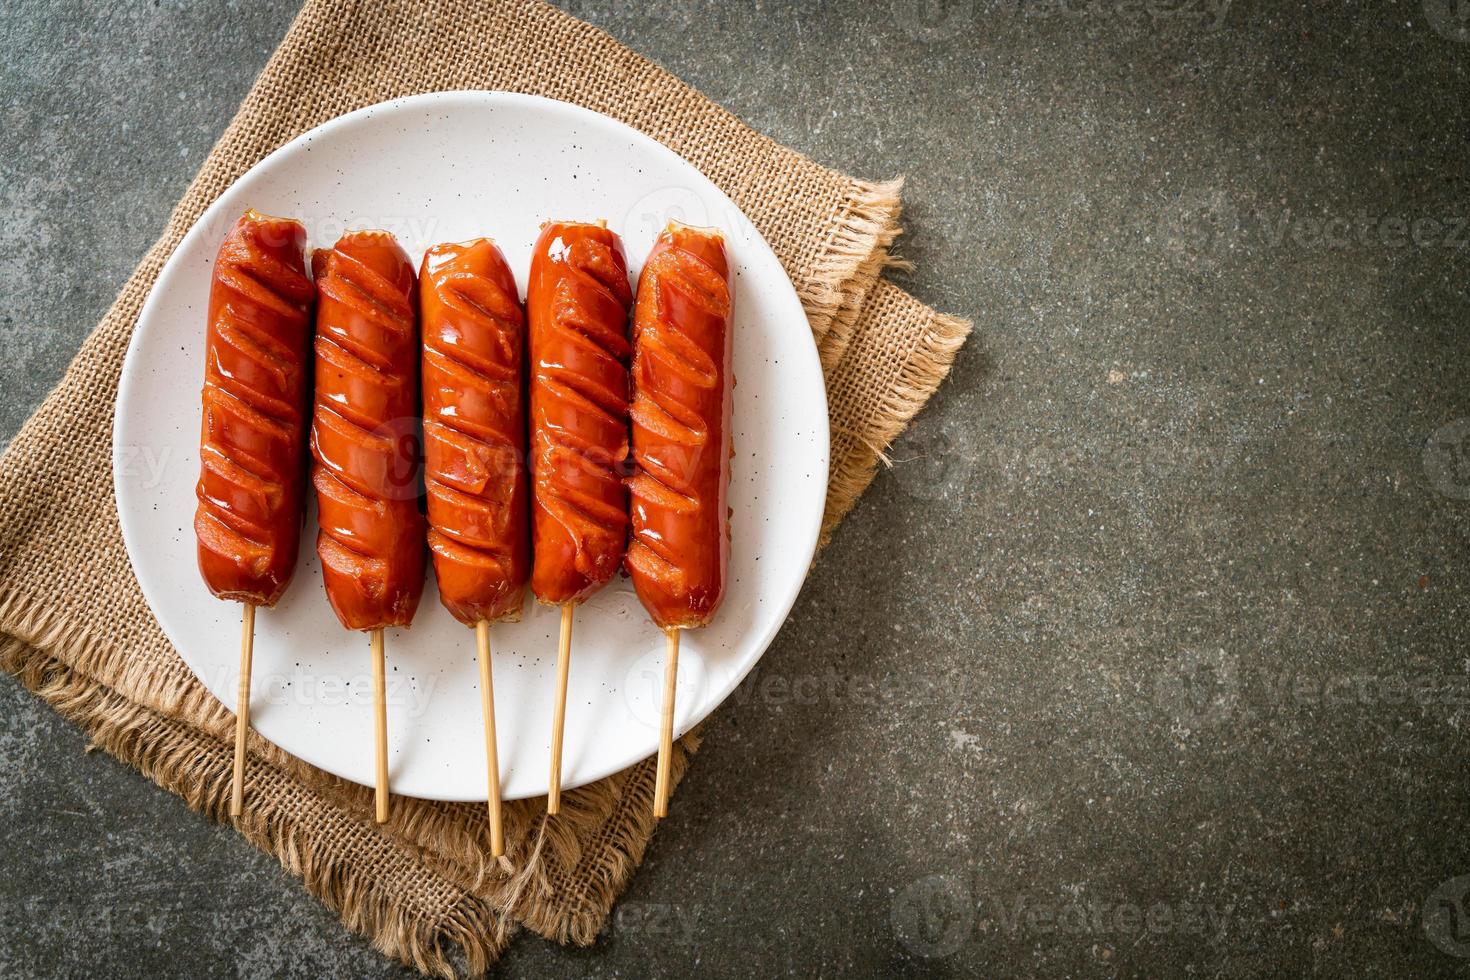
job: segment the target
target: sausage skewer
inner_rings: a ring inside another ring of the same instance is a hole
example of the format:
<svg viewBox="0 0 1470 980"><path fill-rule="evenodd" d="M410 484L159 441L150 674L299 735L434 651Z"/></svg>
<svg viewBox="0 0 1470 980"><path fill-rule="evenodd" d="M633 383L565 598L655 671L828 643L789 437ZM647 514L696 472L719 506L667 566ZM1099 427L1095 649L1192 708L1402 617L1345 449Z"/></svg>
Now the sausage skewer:
<svg viewBox="0 0 1470 980"><path fill-rule="evenodd" d="M389 802L383 629L410 626L425 582L425 525L419 506L418 341L416 319L416 283L413 267L391 234L379 230L346 233L332 249L317 250L312 258L319 299L315 348L315 404L311 440L320 527L317 544L328 599L345 629L369 631L374 685L376 786L375 818L380 824L389 818Z"/></svg>
<svg viewBox="0 0 1470 980"><path fill-rule="evenodd" d="M249 211L238 220L222 243L215 263L209 301L205 378L202 393L201 474L195 491L199 503L194 521L200 571L212 595L243 603L241 650L230 814L242 814L256 606L272 607L285 591L295 569L303 514L305 439L310 374L307 368L314 291L305 266L305 230L299 222Z"/></svg>
<svg viewBox="0 0 1470 980"><path fill-rule="evenodd" d="M253 646L256 604L246 602L243 606L240 662L237 685L236 722L230 812L231 817L240 817L243 813L243 801L245 766L245 743L250 724L249 716L253 665Z"/></svg>
<svg viewBox="0 0 1470 980"><path fill-rule="evenodd" d="M428 541L443 604L457 620L474 629L479 667L487 768L487 798L493 857L505 854L495 721L489 623L519 618L530 566L525 465L525 415L522 368L525 322L514 278L499 248L487 238L469 242L436 246L425 255L420 272L426 492L429 524Z"/></svg>
<svg viewBox="0 0 1470 980"><path fill-rule="evenodd" d="M688 227L675 222L659 235L640 276L634 323L633 396L631 442L636 474L629 480L632 532L626 563L634 587L654 623L665 631L668 650L654 804L655 817L667 816L680 632L708 624L723 599L730 541L728 490L731 450L731 292L724 240L718 231Z"/></svg>
<svg viewBox="0 0 1470 980"><path fill-rule="evenodd" d="M671 766L680 639L680 627L670 627L665 630L666 636L666 663L661 714L660 738L655 783L654 815L658 818L666 817L670 792Z"/></svg>
<svg viewBox="0 0 1470 980"><path fill-rule="evenodd" d="M565 704L575 606L606 584L623 560L627 533L626 492L620 475L628 453L628 314L633 301L621 241L604 223L552 222L544 225L533 252L527 300L530 358L530 451L534 553L532 588L539 602L562 607L549 771L548 814L559 813Z"/></svg>
<svg viewBox="0 0 1470 980"><path fill-rule="evenodd" d="M505 853L502 804L495 716L491 649L488 622L482 619L475 623L476 650L480 681L487 771L487 803L491 832L492 857L501 857Z"/></svg>
<svg viewBox="0 0 1470 980"><path fill-rule="evenodd" d="M552 738L550 753L547 813L553 815L559 813L566 703L575 603L570 601L561 604L556 684L554 699Z"/></svg>

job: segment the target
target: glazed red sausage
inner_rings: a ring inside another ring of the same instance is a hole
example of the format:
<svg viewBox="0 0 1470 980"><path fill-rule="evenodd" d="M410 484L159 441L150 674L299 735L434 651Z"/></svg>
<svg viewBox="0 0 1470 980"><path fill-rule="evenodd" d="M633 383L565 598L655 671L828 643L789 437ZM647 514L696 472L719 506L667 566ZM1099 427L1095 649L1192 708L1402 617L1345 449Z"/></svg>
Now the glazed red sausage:
<svg viewBox="0 0 1470 980"><path fill-rule="evenodd" d="M728 491L731 451L731 289L723 237L716 231L671 224L659 237L641 273L634 325L632 449L636 472L629 482L633 539L625 561L636 591L655 624L662 628L705 626L723 599L730 541Z"/></svg>
<svg viewBox="0 0 1470 980"><path fill-rule="evenodd" d="M422 592L426 558L424 519L419 509L419 348L416 319L416 281L411 262L390 233L377 230L346 233L331 250L318 249L312 258L318 298L315 350L315 405L311 441L320 527L317 543L328 599L346 629L363 630L410 625Z"/></svg>
<svg viewBox="0 0 1470 980"><path fill-rule="evenodd" d="M229 231L218 252L209 297L205 376L202 397L201 472L196 491L198 502L195 519L198 563L207 587L216 596L269 607L281 597L295 569L303 516L306 414L309 400L312 284L306 273L304 250L306 234L300 222L247 211Z"/></svg>
<svg viewBox="0 0 1470 980"><path fill-rule="evenodd" d="M621 241L601 224L556 222L545 225L534 249L527 300L531 370L530 387L530 460L532 480L534 560L532 588L539 601L556 604L581 601L612 578L623 558L627 533L626 492L620 475L628 453L628 316L632 298Z"/></svg>
<svg viewBox="0 0 1470 980"><path fill-rule="evenodd" d="M525 451L526 444L523 369L525 322L514 278L499 247L486 238L465 243L439 245L425 254L420 273L425 480L429 523L428 540L443 605L466 625L518 617L530 568Z"/></svg>

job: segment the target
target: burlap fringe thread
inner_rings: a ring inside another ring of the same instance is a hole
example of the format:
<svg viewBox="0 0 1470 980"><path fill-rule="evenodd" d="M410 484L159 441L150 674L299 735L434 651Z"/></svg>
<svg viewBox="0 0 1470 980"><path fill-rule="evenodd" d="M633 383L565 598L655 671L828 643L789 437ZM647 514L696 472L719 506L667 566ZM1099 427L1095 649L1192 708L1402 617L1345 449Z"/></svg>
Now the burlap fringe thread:
<svg viewBox="0 0 1470 980"><path fill-rule="evenodd" d="M820 361L825 373L838 363L847 350L863 304L885 266L900 264L889 258L889 248L900 234L901 194L904 177L882 182L854 181L856 192L835 210L832 230L820 253L811 278L798 287L798 294L819 345Z"/></svg>

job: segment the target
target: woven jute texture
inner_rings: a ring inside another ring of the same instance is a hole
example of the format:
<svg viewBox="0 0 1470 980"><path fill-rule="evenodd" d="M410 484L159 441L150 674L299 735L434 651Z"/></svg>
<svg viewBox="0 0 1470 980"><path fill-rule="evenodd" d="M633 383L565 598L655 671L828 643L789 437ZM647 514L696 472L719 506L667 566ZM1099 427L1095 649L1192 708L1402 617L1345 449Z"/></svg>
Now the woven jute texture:
<svg viewBox="0 0 1470 980"><path fill-rule="evenodd" d="M752 131L723 109L592 27L533 0L442 2L313 0L304 8L152 248L59 383L0 459L0 663L105 748L212 818L227 821L233 716L198 683L162 634L142 598L123 549L110 479L111 420L122 359L144 299L172 250L206 207L250 166L296 135L343 113L393 97L446 89L504 89L564 99L617 118L661 140L704 172L744 209L780 257L809 315L827 377L833 459L823 540L871 480L882 452L939 384L969 330L968 322L937 314L882 278L899 213L898 183L868 183L830 171ZM519 926L561 942L591 943L635 869L652 833L652 760L564 796L562 815L547 821L542 799L507 806L507 861L490 861L484 807L396 799L390 824L373 825L371 791L324 774L253 737L244 816L233 822L248 840L276 857L378 949L428 973L485 970ZM675 751L674 778L681 777L697 740L689 735Z"/></svg>

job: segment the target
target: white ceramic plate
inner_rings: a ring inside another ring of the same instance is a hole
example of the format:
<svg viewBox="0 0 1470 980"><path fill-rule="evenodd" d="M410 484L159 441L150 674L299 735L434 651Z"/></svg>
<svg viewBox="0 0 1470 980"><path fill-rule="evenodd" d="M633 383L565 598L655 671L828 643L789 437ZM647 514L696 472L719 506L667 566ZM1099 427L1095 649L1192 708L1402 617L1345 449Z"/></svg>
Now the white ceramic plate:
<svg viewBox="0 0 1470 980"><path fill-rule="evenodd" d="M829 444L825 391L812 336L796 295L774 253L737 207L703 175L661 144L611 119L568 104L516 94L460 91L401 99L354 112L307 133L269 156L220 196L169 259L144 307L122 371L114 435L114 478L122 532L139 584L164 631L207 688L227 706L235 707L240 605L211 598L198 574L192 528L207 297L215 252L228 227L247 207L304 221L312 247L330 246L344 229L388 228L416 260L433 244L490 235L503 247L524 293L532 245L543 220L606 218L623 239L634 280L656 234L671 217L724 230L735 269L733 543L728 593L714 624L683 636L676 723L684 731L710 713L751 669L776 634L800 590L817 538L826 488ZM361 784L373 783L371 687L367 636L342 630L322 593L314 513L309 513L297 575L280 605L257 614L252 722L261 735L311 764ZM391 785L394 792L423 798L466 801L486 799L480 704L472 634L442 609L431 576L413 628L386 634ZM618 579L578 609L570 671L563 786L575 787L608 775L656 752L664 646L626 581ZM506 799L546 793L558 612L528 601L523 622L491 628L502 784Z"/></svg>

